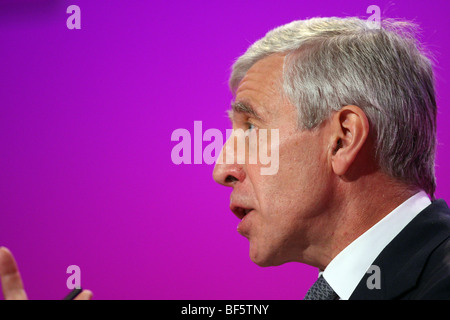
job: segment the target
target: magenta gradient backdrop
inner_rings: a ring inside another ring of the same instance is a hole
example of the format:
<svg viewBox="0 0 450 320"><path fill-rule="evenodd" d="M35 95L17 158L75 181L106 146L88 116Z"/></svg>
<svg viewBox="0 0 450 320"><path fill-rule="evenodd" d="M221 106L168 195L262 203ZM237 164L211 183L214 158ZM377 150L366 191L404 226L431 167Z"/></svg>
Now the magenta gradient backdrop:
<svg viewBox="0 0 450 320"><path fill-rule="evenodd" d="M1 0L0 5L0 218L0 243L14 251L30 299L60 299L68 293L66 268L73 263L81 267L81 285L92 290L96 299L301 299L318 274L314 268L297 263L265 268L257 267L248 259L248 242L235 231L239 220L228 210L230 190L214 183L212 179L212 165L174 165L171 160L171 149L176 143L170 140L172 130L184 127L193 133L193 122L203 121L203 130L216 127L224 132L230 126L224 114L232 98L226 85L233 60L270 29L293 20L317 16L369 16L365 9L373 3L381 7L383 17L414 19L423 27L423 38L436 55L439 111L438 132L439 145L437 159L438 197L450 200L450 167L448 163L450 138L449 94L450 48L449 24L450 4L446 1L197 1L119 1L115 0L51 1ZM81 30L68 30L66 8L73 3L81 7Z"/></svg>

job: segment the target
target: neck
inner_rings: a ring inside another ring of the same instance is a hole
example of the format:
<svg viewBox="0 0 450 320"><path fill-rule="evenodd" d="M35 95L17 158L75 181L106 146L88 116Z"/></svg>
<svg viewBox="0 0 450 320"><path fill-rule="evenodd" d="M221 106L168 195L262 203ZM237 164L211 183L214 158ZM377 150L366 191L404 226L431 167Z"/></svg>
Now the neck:
<svg viewBox="0 0 450 320"><path fill-rule="evenodd" d="M320 225L326 225L328 229L322 230L320 242L316 247L318 255L315 265L323 270L334 257L352 242L405 201L419 191L419 190L408 187L401 183L395 182L390 178L382 174L376 174L362 178L340 187L337 191L334 198L333 211L323 215L323 218L327 220Z"/></svg>

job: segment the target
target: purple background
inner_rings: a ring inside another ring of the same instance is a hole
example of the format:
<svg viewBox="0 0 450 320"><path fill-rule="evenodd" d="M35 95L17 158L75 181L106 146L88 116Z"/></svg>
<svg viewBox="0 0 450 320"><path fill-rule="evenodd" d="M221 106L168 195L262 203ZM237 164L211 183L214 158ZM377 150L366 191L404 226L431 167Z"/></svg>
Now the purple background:
<svg viewBox="0 0 450 320"><path fill-rule="evenodd" d="M449 1L224 1L220 3L215 1L49 1L0 0L0 244L11 248L19 265L29 299L60 299L68 293L66 268L73 263L81 267L81 285L92 290L96 299L301 299L318 274L314 268L296 263L270 268L259 268L248 259L248 241L235 231L239 220L228 210L230 189L214 184L212 177L212 165L174 165L171 160L171 148L177 143L170 140L172 130L186 127L192 134L194 120L203 121L203 130L216 127L223 132L230 126L224 114L231 100L227 85L231 63L252 43L274 27L294 20L317 16L369 16L365 9L373 3L381 7L383 17L414 19L423 27L423 38L435 54L438 62L436 70L439 107L437 169L437 197L450 199L450 168L448 164L450 137L448 74L450 70ZM68 30L66 9L72 3L81 7L81 30Z"/></svg>

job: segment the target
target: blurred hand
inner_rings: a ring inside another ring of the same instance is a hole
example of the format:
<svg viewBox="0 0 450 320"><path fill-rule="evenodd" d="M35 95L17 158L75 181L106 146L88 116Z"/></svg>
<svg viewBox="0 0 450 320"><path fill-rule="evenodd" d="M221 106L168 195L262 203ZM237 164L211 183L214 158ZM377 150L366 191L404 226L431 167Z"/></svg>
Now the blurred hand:
<svg viewBox="0 0 450 320"><path fill-rule="evenodd" d="M28 300L16 262L12 254L8 249L4 247L0 247L0 279L2 287L3 295L6 300ZM92 292L88 290L84 290L73 300L90 300L92 297Z"/></svg>

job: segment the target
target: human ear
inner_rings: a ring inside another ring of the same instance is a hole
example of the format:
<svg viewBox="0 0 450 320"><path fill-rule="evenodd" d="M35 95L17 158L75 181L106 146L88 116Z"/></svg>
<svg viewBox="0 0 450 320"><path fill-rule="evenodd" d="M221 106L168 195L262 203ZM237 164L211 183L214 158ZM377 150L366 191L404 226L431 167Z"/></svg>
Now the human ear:
<svg viewBox="0 0 450 320"><path fill-rule="evenodd" d="M345 175L349 168L355 160L367 140L369 132L369 122L364 112L359 107L352 105L345 106L333 115L331 120L332 128L332 137L331 160L332 168L334 173L339 176Z"/></svg>

